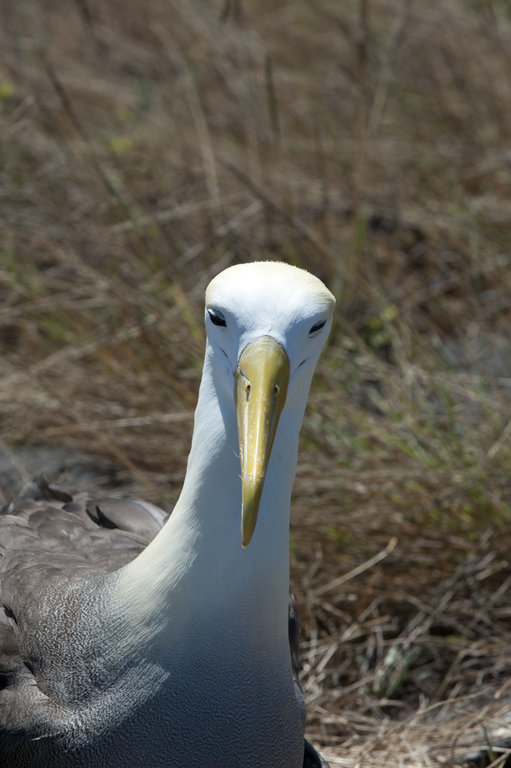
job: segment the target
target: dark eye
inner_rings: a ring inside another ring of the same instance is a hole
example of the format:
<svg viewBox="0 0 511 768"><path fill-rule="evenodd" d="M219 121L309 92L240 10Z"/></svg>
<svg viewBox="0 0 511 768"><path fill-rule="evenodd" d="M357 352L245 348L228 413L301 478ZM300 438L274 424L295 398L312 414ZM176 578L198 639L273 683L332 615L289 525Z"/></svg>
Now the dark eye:
<svg viewBox="0 0 511 768"><path fill-rule="evenodd" d="M214 325L222 327L226 327L227 324L223 313L215 309L209 308L208 313L211 321Z"/></svg>
<svg viewBox="0 0 511 768"><path fill-rule="evenodd" d="M311 327L309 331L309 335L311 335L317 332L322 329L325 325L327 320L323 320L318 322Z"/></svg>

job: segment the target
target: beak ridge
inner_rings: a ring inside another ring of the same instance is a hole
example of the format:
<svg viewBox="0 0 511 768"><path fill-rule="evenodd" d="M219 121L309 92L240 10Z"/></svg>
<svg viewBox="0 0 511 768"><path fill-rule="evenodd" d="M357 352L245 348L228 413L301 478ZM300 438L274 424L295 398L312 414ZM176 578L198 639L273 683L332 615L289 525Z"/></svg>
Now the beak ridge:
<svg viewBox="0 0 511 768"><path fill-rule="evenodd" d="M242 487L241 533L243 548L247 547L254 532L268 464L279 420L286 398L290 371L289 360L284 349L276 340L269 336L262 336L250 343L241 354L235 377L235 394L238 426Z"/></svg>

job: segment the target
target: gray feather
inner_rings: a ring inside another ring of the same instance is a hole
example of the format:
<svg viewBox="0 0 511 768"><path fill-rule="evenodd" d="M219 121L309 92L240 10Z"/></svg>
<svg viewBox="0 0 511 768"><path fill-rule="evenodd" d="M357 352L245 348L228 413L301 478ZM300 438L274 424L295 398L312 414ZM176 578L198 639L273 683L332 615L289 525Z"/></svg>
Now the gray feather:
<svg viewBox="0 0 511 768"><path fill-rule="evenodd" d="M76 632L80 634L80 621L86 620L90 654L96 644L101 647L102 626L100 621L101 579L134 559L159 531L168 517L167 513L145 502L133 499L94 498L84 493L71 494L49 483L41 476L24 487L18 497L0 512L0 601L3 608L0 612L0 764L6 768L36 768L55 764L55 752L60 736L62 714L52 707L48 681L62 680L62 697L69 699L89 695L91 659L83 660L89 667L86 680L81 681L75 665L73 671L74 680L70 681L67 666L73 662L67 655L74 645L65 638L59 653L55 655L55 644L63 641L52 636L52 586L61 599L67 590L66 608L76 623ZM298 622L295 601L290 589L289 610L289 635L295 681L298 686ZM305 740L303 768L329 768L325 762L309 743ZM34 641L34 625L44 625L48 649ZM80 758L65 760L58 756L58 768L81 766ZM54 659L48 669L45 665L45 656ZM96 684L101 685L101 671L98 667ZM87 649L80 646L80 653L87 655ZM109 684L113 673L108 670Z"/></svg>

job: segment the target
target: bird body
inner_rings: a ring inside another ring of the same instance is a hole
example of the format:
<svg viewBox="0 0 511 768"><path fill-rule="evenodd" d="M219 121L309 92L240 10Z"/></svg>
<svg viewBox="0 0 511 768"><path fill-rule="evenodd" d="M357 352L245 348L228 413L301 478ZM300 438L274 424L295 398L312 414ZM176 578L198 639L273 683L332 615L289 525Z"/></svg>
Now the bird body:
<svg viewBox="0 0 511 768"><path fill-rule="evenodd" d="M9 768L86 768L154 768L221 768L303 768L305 705L292 667L288 636L289 508L297 459L298 437L312 375L331 322L334 299L318 279L289 265L264 262L231 267L212 281L206 295L206 351L187 472L181 495L168 521L161 511L143 502L129 502L105 514L106 505L83 498L55 499L26 499L0 517L0 591L6 618L0 621L0 665L7 683L0 691L0 764Z"/></svg>

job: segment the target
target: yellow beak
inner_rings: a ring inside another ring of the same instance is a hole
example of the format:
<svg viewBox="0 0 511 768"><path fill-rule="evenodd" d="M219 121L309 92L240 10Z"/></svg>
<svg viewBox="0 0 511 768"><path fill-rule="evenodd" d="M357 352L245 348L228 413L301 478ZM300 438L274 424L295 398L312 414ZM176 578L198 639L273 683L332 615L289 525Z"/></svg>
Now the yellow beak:
<svg viewBox="0 0 511 768"><path fill-rule="evenodd" d="M250 343L242 353L236 373L235 391L241 467L242 491L241 530L242 546L247 548L255 529L265 476L280 415L286 399L290 370L288 357L283 347L270 336L263 336Z"/></svg>

